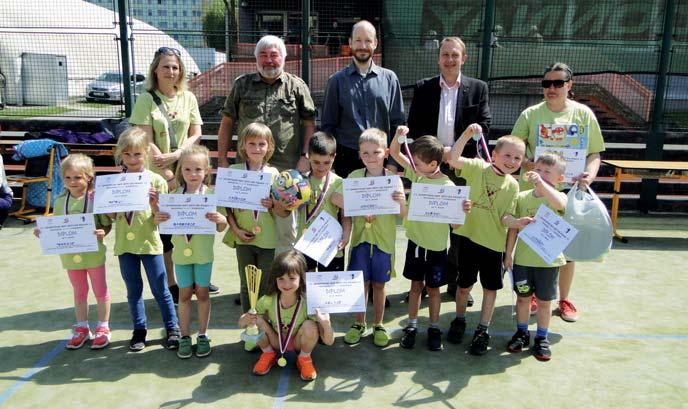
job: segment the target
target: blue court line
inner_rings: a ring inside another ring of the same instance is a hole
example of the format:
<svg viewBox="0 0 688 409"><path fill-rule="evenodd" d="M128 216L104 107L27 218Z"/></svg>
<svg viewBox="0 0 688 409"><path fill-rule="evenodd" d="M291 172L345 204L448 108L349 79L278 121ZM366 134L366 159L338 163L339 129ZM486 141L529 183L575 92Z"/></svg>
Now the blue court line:
<svg viewBox="0 0 688 409"><path fill-rule="evenodd" d="M46 368L49 363L61 352L65 349L67 339L64 339L57 344L53 349L41 357L34 365L34 366L25 373L12 385L0 394L0 407L19 389L26 383L32 379L34 375Z"/></svg>
<svg viewBox="0 0 688 409"><path fill-rule="evenodd" d="M273 409L283 409L289 383L289 379L293 371L293 367L295 366L294 360L290 359L290 364L286 367L281 369L276 393L275 397L275 401L273 405ZM288 358L295 358L295 354L289 354L292 355Z"/></svg>

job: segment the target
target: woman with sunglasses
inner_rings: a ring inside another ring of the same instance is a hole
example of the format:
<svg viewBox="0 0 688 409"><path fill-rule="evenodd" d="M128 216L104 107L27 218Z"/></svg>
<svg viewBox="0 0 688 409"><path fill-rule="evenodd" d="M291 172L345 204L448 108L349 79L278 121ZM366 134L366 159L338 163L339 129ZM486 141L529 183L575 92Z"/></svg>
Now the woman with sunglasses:
<svg viewBox="0 0 688 409"><path fill-rule="evenodd" d="M200 141L202 121L197 101L194 95L186 89L186 72L179 49L162 47L157 50L149 67L145 93L141 94L137 99L130 119L130 123L144 130L148 136L151 159L149 165L150 170L163 176L168 184L169 192L177 188L175 173L176 164L183 149ZM176 282L173 268L171 235L161 235L164 248L164 257L170 291L176 305L179 292Z"/></svg>
<svg viewBox="0 0 688 409"><path fill-rule="evenodd" d="M547 147L567 147L577 149L585 149L586 155L584 170L573 178L583 190L592 183L598 172L601 160L600 155L605 149L604 143L599 124L592 110L588 107L572 99L573 74L569 66L563 63L555 63L548 67L541 82L545 101L525 109L520 115L511 133L524 139L526 143L526 160L523 161L521 174L534 168L535 151L538 146ZM568 297L572 285L575 263L569 261L560 268L559 285L559 311L562 319L569 322L574 322L578 320L577 310ZM521 179L521 190L533 188ZM531 314L536 313L536 305L531 301Z"/></svg>

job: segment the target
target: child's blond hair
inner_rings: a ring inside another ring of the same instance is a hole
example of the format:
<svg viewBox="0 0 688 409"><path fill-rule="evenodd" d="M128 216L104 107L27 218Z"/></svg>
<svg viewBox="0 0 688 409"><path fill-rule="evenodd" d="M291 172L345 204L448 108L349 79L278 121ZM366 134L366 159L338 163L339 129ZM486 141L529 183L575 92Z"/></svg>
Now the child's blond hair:
<svg viewBox="0 0 688 409"><path fill-rule="evenodd" d="M177 165L175 173L175 177L179 186L184 186L185 182L183 176L182 168L185 159L195 156L200 156L204 159L202 161L205 166L206 172L205 178L203 182L207 185L210 183L211 177L211 165L209 155L209 150L205 146L194 144L185 148L181 152Z"/></svg>
<svg viewBox="0 0 688 409"><path fill-rule="evenodd" d="M516 136L512 135L506 135L501 137L496 141L496 145L494 151L499 152L503 146L509 144L522 148L524 153L526 148L524 141L520 138Z"/></svg>
<svg viewBox="0 0 688 409"><path fill-rule="evenodd" d="M149 151L149 141L146 132L137 127L130 127L121 134L118 139L115 152L115 160L117 164L121 164L121 154L127 150L137 150L139 149L145 152L146 160L148 159Z"/></svg>
<svg viewBox="0 0 688 409"><path fill-rule="evenodd" d="M549 151L540 155L534 163L540 163L554 168L561 174L565 174L566 162L565 160L558 152Z"/></svg>
<svg viewBox="0 0 688 409"><path fill-rule="evenodd" d="M65 173L68 170L76 171L84 174L88 180L88 186L87 191L89 192L93 190L93 185L95 174L93 159L83 154L76 153L68 155L61 163L60 168L60 175L64 181ZM65 186L63 193L67 194L68 190L67 187Z"/></svg>
<svg viewBox="0 0 688 409"><path fill-rule="evenodd" d="M262 163L267 163L273 155L275 149L275 145L272 133L268 126L259 122L254 122L247 125L240 133L238 143L237 150L239 154L244 161L248 160L246 153L245 147L247 139L257 138L261 138L266 140L268 144L268 149Z"/></svg>
<svg viewBox="0 0 688 409"><path fill-rule="evenodd" d="M376 128L368 128L361 133L359 140L359 146L366 142L372 143L386 149L388 147L387 136L385 132L380 129Z"/></svg>

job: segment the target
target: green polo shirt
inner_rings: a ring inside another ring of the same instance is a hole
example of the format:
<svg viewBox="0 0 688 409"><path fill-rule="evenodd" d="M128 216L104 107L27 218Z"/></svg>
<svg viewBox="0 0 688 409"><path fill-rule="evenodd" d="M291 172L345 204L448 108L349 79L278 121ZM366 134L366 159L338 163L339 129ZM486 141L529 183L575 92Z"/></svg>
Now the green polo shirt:
<svg viewBox="0 0 688 409"><path fill-rule="evenodd" d="M406 231L407 238L425 249L435 251L442 251L447 249L447 244L449 233L449 224L418 221L412 221L405 219L404 224ZM410 168L406 168L404 176L414 183L418 183L449 186L456 186L445 174L438 178L430 178L423 176L419 176ZM407 204L410 206L411 195Z"/></svg>
<svg viewBox="0 0 688 409"><path fill-rule="evenodd" d="M227 98L222 112L226 116L232 118L237 125L237 134L241 132L247 125L253 122L260 122L266 124L271 130L275 143L275 152L270 160L271 164L281 170L294 168L301 154L304 136L301 121L314 119L316 114L315 107L308 87L302 79L289 73L283 72L272 85L263 81L258 73L245 74L236 79Z"/></svg>
<svg viewBox="0 0 688 409"><path fill-rule="evenodd" d="M175 96L170 98L158 91L154 91L160 98L163 105L172 119L171 121L178 147L182 145L187 138L190 125L203 125L196 97L189 91L179 91ZM146 92L139 96L133 109L130 121L131 125L147 125L153 128L155 144L163 154L171 151L170 146L168 121L154 101L150 93ZM148 168L157 173L162 173L152 162L148 162Z"/></svg>
<svg viewBox="0 0 688 409"><path fill-rule="evenodd" d="M238 209L231 209L233 215L237 224L240 228L249 232L253 232L256 225L260 227L260 231L251 242L245 243L238 239L230 227L228 229L222 241L230 247L237 245L252 245L260 248L269 249L275 249L277 244L275 222L271 211L263 212L259 212L257 221L254 217L254 213L252 210ZM272 174L272 183L280 173L277 169L266 164L262 171ZM245 169L244 163L230 165L230 169Z"/></svg>
<svg viewBox="0 0 688 409"><path fill-rule="evenodd" d="M71 270L94 268L104 265L105 261L106 247L102 240L98 240L98 250L94 252L66 254L61 254L60 257L63 268ZM78 199L75 199L66 192L57 197L53 207L55 216L70 214L89 213L93 211L93 203L92 196L89 201L87 210L84 213L84 207L85 195ZM111 220L104 214L99 215L94 215L96 230L111 225ZM69 195L68 209L65 209L65 203Z"/></svg>
<svg viewBox="0 0 688 409"><path fill-rule="evenodd" d="M215 234L196 234L191 236L191 240L187 241L186 235L172 235L171 239L174 246L172 254L172 259L175 264L183 265L194 264L206 264L214 261L214 253L213 249L214 245ZM205 187L204 194L209 195L214 194L214 189ZM184 188L179 186L172 194L183 194ZM218 207L217 211L226 216L226 211L224 207Z"/></svg>
<svg viewBox="0 0 688 409"><path fill-rule="evenodd" d="M451 232L468 238L475 243L500 253L505 251L507 229L501 224L501 218L507 214L515 214L516 198L519 191L518 182L510 175L500 176L495 173L490 164L480 159L466 159L462 168L456 170L456 175L465 179L470 189L469 197L472 202L472 210L466 217L464 224Z"/></svg>
<svg viewBox="0 0 688 409"><path fill-rule="evenodd" d="M552 264L548 264L529 246L525 242L518 240L516 246L514 258L514 263L522 266L539 267L553 267L565 265L566 262L563 254L559 254ZM518 193L516 204L516 208L514 216L518 218L525 217L534 217L541 204L543 204L551 209L560 216L565 212L553 209L548 203L545 197L535 197L533 189Z"/></svg>
<svg viewBox="0 0 688 409"><path fill-rule="evenodd" d="M126 253L141 255L159 255L163 254L163 246L157 228L153 220L154 215L150 207L143 211L133 212L133 216L130 225L123 212L117 213L115 224L115 245L114 254L117 256ZM151 172L151 187L155 188L159 194L164 194L168 192L167 184L162 176L145 169L145 172Z"/></svg>

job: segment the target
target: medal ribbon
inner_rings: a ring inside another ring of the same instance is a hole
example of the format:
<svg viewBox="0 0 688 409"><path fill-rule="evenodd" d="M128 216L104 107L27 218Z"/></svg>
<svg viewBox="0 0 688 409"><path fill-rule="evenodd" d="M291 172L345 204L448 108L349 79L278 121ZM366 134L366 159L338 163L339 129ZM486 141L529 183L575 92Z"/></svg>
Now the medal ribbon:
<svg viewBox="0 0 688 409"><path fill-rule="evenodd" d="M84 196L84 206L82 212L83 214L87 213L89 202L89 192L86 192ZM68 194L65 201L64 214L67 215L69 214L69 198L71 197L71 193L68 193Z"/></svg>
<svg viewBox="0 0 688 409"><path fill-rule="evenodd" d="M186 243L188 244L191 241L193 234L185 234ZM205 185L202 184L200 188L199 189L198 194L204 194L204 191ZM186 184L185 182L182 194L186 194L187 190L186 189Z"/></svg>
<svg viewBox="0 0 688 409"><path fill-rule="evenodd" d="M403 145L406 152L406 155L411 165L414 172L414 173L418 174L418 172L413 158L409 148L408 139L406 138ZM437 167L434 172L430 175L428 176L432 176L440 172L440 166L437 166ZM422 175L420 176L424 176L426 175Z"/></svg>
<svg viewBox="0 0 688 409"><path fill-rule="evenodd" d="M275 306L275 313L277 317L278 322L277 329L278 339L279 337L280 356L283 356L286 349L293 334L294 327L294 323L296 319L299 314L301 307L301 297L299 296L297 300L296 306L289 325L287 334L286 339L283 340L282 331L282 325L281 310L279 294L276 299Z"/></svg>
<svg viewBox="0 0 688 409"><path fill-rule="evenodd" d="M253 211L252 211L254 222L254 223L256 226L258 225L259 211L255 210ZM245 162L245 170L250 171L248 162ZM264 167L264 165L263 163L258 171L262 171Z"/></svg>
<svg viewBox="0 0 688 409"><path fill-rule="evenodd" d="M129 227L131 227L133 222L133 217L134 211L129 211L131 212L124 212L124 215ZM127 169L125 167L124 173L127 173Z"/></svg>
<svg viewBox="0 0 688 409"><path fill-rule="evenodd" d="M322 190L314 206L313 210L309 212L307 204L306 209L306 226L317 213L319 209L323 203L330 184L331 172L328 171Z"/></svg>
<svg viewBox="0 0 688 409"><path fill-rule="evenodd" d="M494 170L496 174L500 176L504 176L505 172L498 168L493 162L489 152L488 146L484 137L483 133L481 132L476 140L474 133L474 138L476 141L476 146L477 156L486 162L491 164Z"/></svg>

